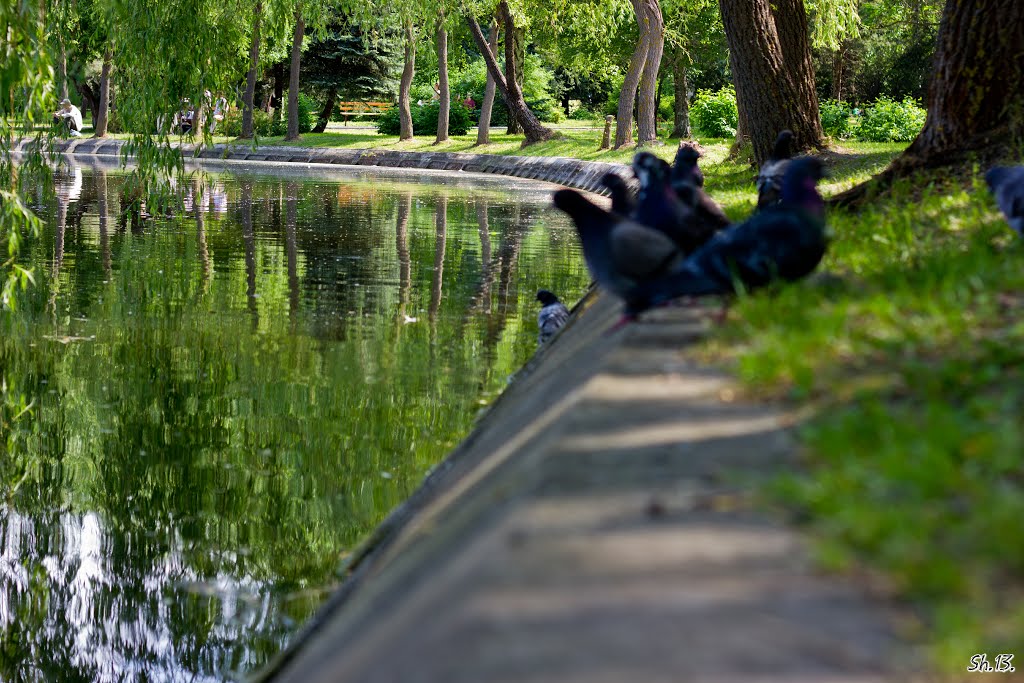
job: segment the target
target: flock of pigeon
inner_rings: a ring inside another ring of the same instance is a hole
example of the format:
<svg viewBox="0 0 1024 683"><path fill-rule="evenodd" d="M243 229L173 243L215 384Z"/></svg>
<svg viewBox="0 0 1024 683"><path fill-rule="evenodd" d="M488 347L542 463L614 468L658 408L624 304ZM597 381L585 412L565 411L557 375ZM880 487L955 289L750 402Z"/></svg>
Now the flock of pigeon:
<svg viewBox="0 0 1024 683"><path fill-rule="evenodd" d="M631 165L640 186L634 198L626 179L610 172L602 180L613 198L610 212L573 189L555 191L553 204L571 217L579 236L586 263L594 280L604 289L624 301L625 311L618 328L644 311L677 298L727 294L759 288L778 280L795 281L808 275L817 267L826 252L825 204L815 185L826 175L822 160L809 156L792 158L792 132L781 131L768 160L762 165L756 181L758 199L756 211L745 221L732 225L720 206L704 192L704 177L698 165L699 151L687 142L679 148L673 166L648 152L638 152ZM1024 237L1024 166L990 168L985 179L1011 226ZM543 289L536 294L543 307L538 315L539 343L546 343L569 318L568 310L553 293Z"/></svg>

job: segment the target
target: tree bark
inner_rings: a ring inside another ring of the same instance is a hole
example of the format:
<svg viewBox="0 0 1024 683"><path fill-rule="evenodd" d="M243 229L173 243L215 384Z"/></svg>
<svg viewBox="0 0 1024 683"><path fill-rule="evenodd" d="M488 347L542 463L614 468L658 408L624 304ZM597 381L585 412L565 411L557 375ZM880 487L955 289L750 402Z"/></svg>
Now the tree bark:
<svg viewBox="0 0 1024 683"><path fill-rule="evenodd" d="M400 82L399 97L400 131L399 140L412 140L414 133L411 112L411 87L415 71L415 61L416 51L414 27L411 20L406 22L405 31L404 66Z"/></svg>
<svg viewBox="0 0 1024 683"><path fill-rule="evenodd" d="M249 67L246 79L246 87L243 98L243 106L241 132L240 138L251 139L254 135L254 116L256 84L257 80L261 38L262 0L257 0L254 9L251 46L249 53Z"/></svg>
<svg viewBox="0 0 1024 683"><path fill-rule="evenodd" d="M296 4L295 17L295 26L291 54L291 66L289 84L288 107L288 124L286 140L291 141L298 140L300 136L299 132L298 107L299 81L302 42L304 34L304 20L301 3Z"/></svg>
<svg viewBox="0 0 1024 683"><path fill-rule="evenodd" d="M806 14L801 0L775 0L776 10L771 10L768 0L718 0L730 50L730 60L744 134L749 135L757 164L762 163L768 158L778 132L788 128L794 132L794 152L823 147L824 141L810 60L809 37Z"/></svg>
<svg viewBox="0 0 1024 683"><path fill-rule="evenodd" d="M477 145L490 144L489 134L496 88L494 78L488 70L483 101L481 107L478 125ZM490 35L488 41L488 48L492 54L496 54L499 30L499 23L496 18L492 21Z"/></svg>
<svg viewBox="0 0 1024 683"><path fill-rule="evenodd" d="M657 91L659 71L664 49L664 23L661 11L657 0L648 3L647 13L648 29L650 36L648 50L639 87L639 97L637 109L638 127L638 146L657 142L657 116L658 102Z"/></svg>
<svg viewBox="0 0 1024 683"><path fill-rule="evenodd" d="M523 128L525 136L524 146L552 138L557 135L554 131L542 125L535 115L530 111L523 98L522 93L515 81L507 82L498 64L494 54L488 47L478 23L472 16L467 14L465 18L477 47L484 57L489 73L495 81L496 87L502 98L512 115L518 119ZM499 8L503 15L509 14L507 4L503 1Z"/></svg>
<svg viewBox="0 0 1024 683"><path fill-rule="evenodd" d="M520 86L523 81L517 56L518 48L517 43L520 39L520 33L516 28L506 2L502 1L500 11L505 23L504 37L505 67L505 77L507 82L513 82ZM516 117L509 114L506 135L518 134L522 132L522 127Z"/></svg>
<svg viewBox="0 0 1024 683"><path fill-rule="evenodd" d="M94 137L100 138L106 137L108 130L110 87L110 77L112 65L112 52L109 46L104 54L101 71L100 82L100 91L98 112L94 120Z"/></svg>
<svg viewBox="0 0 1024 683"><path fill-rule="evenodd" d="M686 61L685 55L681 49L675 48L673 56L674 84L674 126L669 138L681 138L688 139L692 137L692 130L689 115L688 88Z"/></svg>
<svg viewBox="0 0 1024 683"><path fill-rule="evenodd" d="M449 140L449 127L451 98L448 68L448 37L444 22L445 18L442 10L439 15L437 23L436 40L439 75L439 106L436 137L434 145Z"/></svg>
<svg viewBox="0 0 1024 683"><path fill-rule="evenodd" d="M59 89L59 100L67 99L69 92L68 85L66 46L62 31L58 30L58 46L57 69L57 77Z"/></svg>
<svg viewBox="0 0 1024 683"><path fill-rule="evenodd" d="M331 87L328 91L324 104L318 116L317 123L311 131L315 133L323 133L329 121L337 102L337 87Z"/></svg>
<svg viewBox="0 0 1024 683"><path fill-rule="evenodd" d="M618 149L632 141L633 110L640 81L651 46L652 36L649 29L648 5L651 0L631 0L639 29L639 39L630 61L619 96L616 125L615 142L614 148Z"/></svg>
<svg viewBox="0 0 1024 683"><path fill-rule="evenodd" d="M926 123L917 138L880 176L835 197L832 202L839 205L854 205L866 197L868 189L884 188L897 178L924 168L934 168L963 163L970 155L985 162L1004 157L1024 141L1024 37L1024 4L1017 0L947 0L940 23L937 46L929 86Z"/></svg>

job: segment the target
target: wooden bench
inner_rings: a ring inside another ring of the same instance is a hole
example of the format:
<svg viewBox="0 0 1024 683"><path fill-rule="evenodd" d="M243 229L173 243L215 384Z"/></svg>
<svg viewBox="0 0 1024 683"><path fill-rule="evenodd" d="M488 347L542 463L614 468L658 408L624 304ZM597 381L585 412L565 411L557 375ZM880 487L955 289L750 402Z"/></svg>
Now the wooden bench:
<svg viewBox="0 0 1024 683"><path fill-rule="evenodd" d="M347 127L349 117L356 116L380 116L394 106L389 102L339 102L338 105L340 111L344 117L344 123Z"/></svg>

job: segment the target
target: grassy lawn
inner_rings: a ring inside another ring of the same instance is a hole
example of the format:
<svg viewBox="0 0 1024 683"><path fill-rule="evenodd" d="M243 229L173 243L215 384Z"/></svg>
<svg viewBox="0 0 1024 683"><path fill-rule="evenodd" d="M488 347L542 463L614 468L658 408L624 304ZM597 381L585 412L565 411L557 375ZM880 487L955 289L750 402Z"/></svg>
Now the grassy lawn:
<svg viewBox="0 0 1024 683"><path fill-rule="evenodd" d="M807 468L774 481L769 499L811 531L820 561L829 568L870 577L873 584L911 602L921 617L918 634L929 646L935 662L948 672L963 671L973 653L1024 652L1024 467L1024 245L1006 225L979 175L967 169L967 178L957 180L931 175L898 185L889 197L850 213L832 211L828 221L835 236L822 270L835 275L742 299L700 353L733 369L755 397L786 400L807 409L800 435ZM892 145L860 145L832 156L832 177L822 187L831 195L881 169L898 149ZM708 190L726 202L731 215L743 216L753 205L749 168L716 160L715 146L705 167Z"/></svg>

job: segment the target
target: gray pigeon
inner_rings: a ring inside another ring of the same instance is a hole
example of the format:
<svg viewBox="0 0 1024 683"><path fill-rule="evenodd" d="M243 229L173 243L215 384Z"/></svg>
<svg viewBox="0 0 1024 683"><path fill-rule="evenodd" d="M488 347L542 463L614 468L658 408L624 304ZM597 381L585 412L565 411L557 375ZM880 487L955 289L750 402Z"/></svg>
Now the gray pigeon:
<svg viewBox="0 0 1024 683"><path fill-rule="evenodd" d="M778 135L771 154L761 167L756 180L756 187L758 194L757 210L759 210L779 204L781 198L782 180L791 161L793 134L790 130L783 130Z"/></svg>
<svg viewBox="0 0 1024 683"><path fill-rule="evenodd" d="M538 314L538 325L539 331L538 344L543 345L567 322L569 315L567 307L551 292L547 290L539 290L535 298L543 305Z"/></svg>
<svg viewBox="0 0 1024 683"><path fill-rule="evenodd" d="M1005 216L1010 226L1024 238L1024 166L1015 166L1013 167L993 167L986 172L985 179L992 193L995 197L998 206Z"/></svg>

